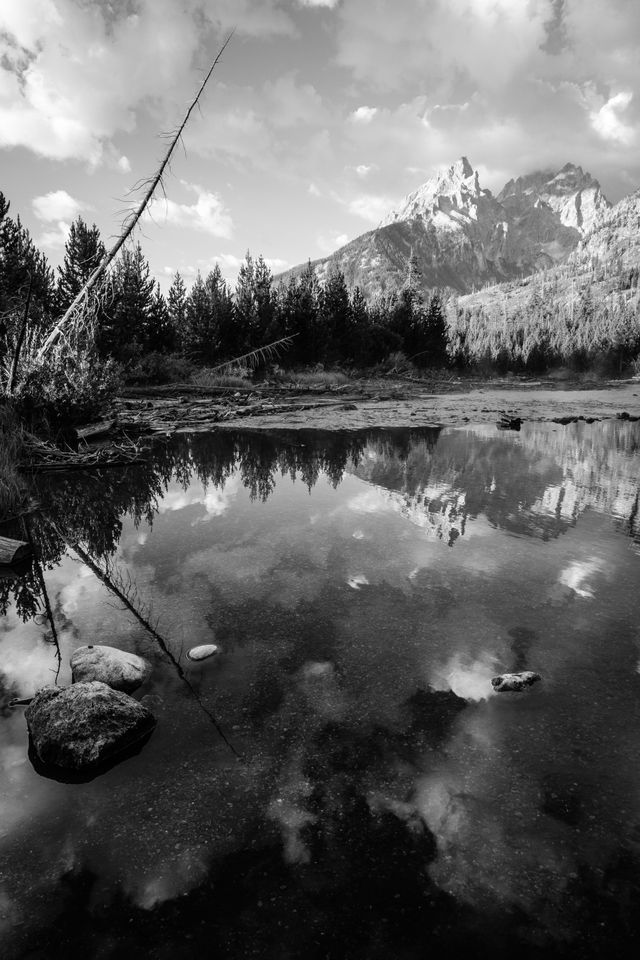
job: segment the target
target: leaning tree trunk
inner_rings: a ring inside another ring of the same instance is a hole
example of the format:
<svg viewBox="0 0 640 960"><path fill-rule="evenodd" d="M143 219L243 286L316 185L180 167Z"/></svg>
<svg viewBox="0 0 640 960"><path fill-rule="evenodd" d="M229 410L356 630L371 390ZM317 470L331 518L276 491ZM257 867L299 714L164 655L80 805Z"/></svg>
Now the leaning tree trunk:
<svg viewBox="0 0 640 960"><path fill-rule="evenodd" d="M224 42L205 77L195 97L192 101L181 123L171 141L168 149L156 173L148 183L148 187L138 207L127 220L119 237L89 277L64 314L48 335L37 354L39 358L44 357L58 340L66 327L76 321L78 312L98 286L110 265L132 233L161 182L166 169L192 113L199 101L210 77L221 58L233 34L230 34Z"/></svg>

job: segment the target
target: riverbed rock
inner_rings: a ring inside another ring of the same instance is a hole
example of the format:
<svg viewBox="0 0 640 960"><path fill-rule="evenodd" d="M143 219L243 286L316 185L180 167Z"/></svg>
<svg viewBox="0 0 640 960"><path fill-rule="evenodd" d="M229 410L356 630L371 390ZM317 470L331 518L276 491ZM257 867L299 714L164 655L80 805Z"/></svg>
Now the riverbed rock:
<svg viewBox="0 0 640 960"><path fill-rule="evenodd" d="M86 682L80 681L67 688L47 687L39 690L25 711L25 715L33 749L38 759L45 765L80 771L97 766L110 759L150 733L156 722L152 713L144 706L126 694L98 681Z"/></svg>
<svg viewBox="0 0 640 960"><path fill-rule="evenodd" d="M518 692L522 691L527 687L542 679L540 675L531 671L525 671L518 673L513 673L505 674L492 678L491 682L493 687L496 692L509 692L514 691Z"/></svg>
<svg viewBox="0 0 640 960"><path fill-rule="evenodd" d="M99 681L116 690L131 693L143 684L151 672L151 665L144 659L134 654L106 645L90 645L77 648L71 656L72 682Z"/></svg>
<svg viewBox="0 0 640 960"><path fill-rule="evenodd" d="M194 647L187 651L187 658L192 661L202 661L210 658L216 655L220 652L218 646L214 644L207 644Z"/></svg>

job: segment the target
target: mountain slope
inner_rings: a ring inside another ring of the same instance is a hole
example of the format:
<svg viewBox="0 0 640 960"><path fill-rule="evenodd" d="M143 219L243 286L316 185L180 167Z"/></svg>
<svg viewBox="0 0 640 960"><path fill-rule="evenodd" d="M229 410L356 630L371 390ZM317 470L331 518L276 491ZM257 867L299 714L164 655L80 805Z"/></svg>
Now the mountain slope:
<svg viewBox="0 0 640 960"><path fill-rule="evenodd" d="M569 163L557 173L536 173L509 182L497 197L480 185L479 176L465 156L449 167L443 169L406 198L397 210L390 213L377 228L355 239L328 257L314 262L313 266L321 281L335 267L343 271L349 286L359 285L369 298L396 289L405 281L411 256L416 259L422 288L445 287L462 294L483 285L522 276L564 261L576 247L585 231L597 223L609 206L597 182L579 168ZM302 264L282 275L283 280L302 271Z"/></svg>
<svg viewBox="0 0 640 960"><path fill-rule="evenodd" d="M502 283L457 299L457 309L472 310L482 308L486 316L497 319L523 311L534 294L552 290L554 302L570 302L589 288L592 297L601 302L612 295L619 295L626 299L636 295L640 270L640 190L637 190L600 215L591 229L583 238L564 264L547 270L514 283Z"/></svg>

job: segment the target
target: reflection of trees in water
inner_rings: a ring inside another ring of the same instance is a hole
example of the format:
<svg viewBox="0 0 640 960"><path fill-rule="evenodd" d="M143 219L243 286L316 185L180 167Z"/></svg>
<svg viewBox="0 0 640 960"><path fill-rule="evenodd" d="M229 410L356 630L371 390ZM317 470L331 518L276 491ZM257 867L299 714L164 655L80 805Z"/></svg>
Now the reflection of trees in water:
<svg viewBox="0 0 640 960"><path fill-rule="evenodd" d="M380 488L399 512L452 544L464 533L468 519L484 515L492 526L545 539L558 536L574 524L580 512L589 504L614 513L632 536L638 534L638 476L640 435L635 424L616 421L589 427L583 423L555 429L529 423L518 436L476 432L472 429L442 431L438 428L380 430L334 433L311 431L225 431L179 436L157 444L148 460L117 469L63 475L45 474L34 481L41 510L30 520L31 534L43 572L59 563L69 542L81 544L93 558L107 558L116 552L125 516L152 525L158 506L170 482L178 482L185 490L196 478L205 486L219 487L236 474L252 498L266 500L273 492L279 475L299 479L311 490L322 474L336 487L346 471ZM45 610L41 575L35 566L19 577L0 578L0 614L5 613L11 600L21 618L28 619ZM2 532L22 539L22 531L5 528Z"/></svg>

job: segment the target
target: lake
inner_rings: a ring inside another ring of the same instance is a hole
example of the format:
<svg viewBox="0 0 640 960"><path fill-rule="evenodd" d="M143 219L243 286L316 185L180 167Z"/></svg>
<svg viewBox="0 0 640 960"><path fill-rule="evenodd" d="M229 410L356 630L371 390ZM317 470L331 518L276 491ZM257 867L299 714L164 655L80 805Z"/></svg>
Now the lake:
<svg viewBox="0 0 640 960"><path fill-rule="evenodd" d="M32 539L40 559L19 577L0 576L0 933L2 957L305 958L411 960L430 957L621 957L635 955L638 943L640 878L640 424L610 421L562 425L525 423L519 432L481 426L332 433L281 431L186 434L157 443L146 462L122 469L42 475L36 483L41 512L2 533ZM49 684L70 684L69 657L77 645L106 643L144 656L154 668L150 679L136 694L157 716L157 728L139 752L86 783L65 783L37 773L29 758L24 709L7 703ZM505 671L537 670L543 680L521 693L494 693L490 679ZM218 643L220 656L196 664L186 657L191 646Z"/></svg>

